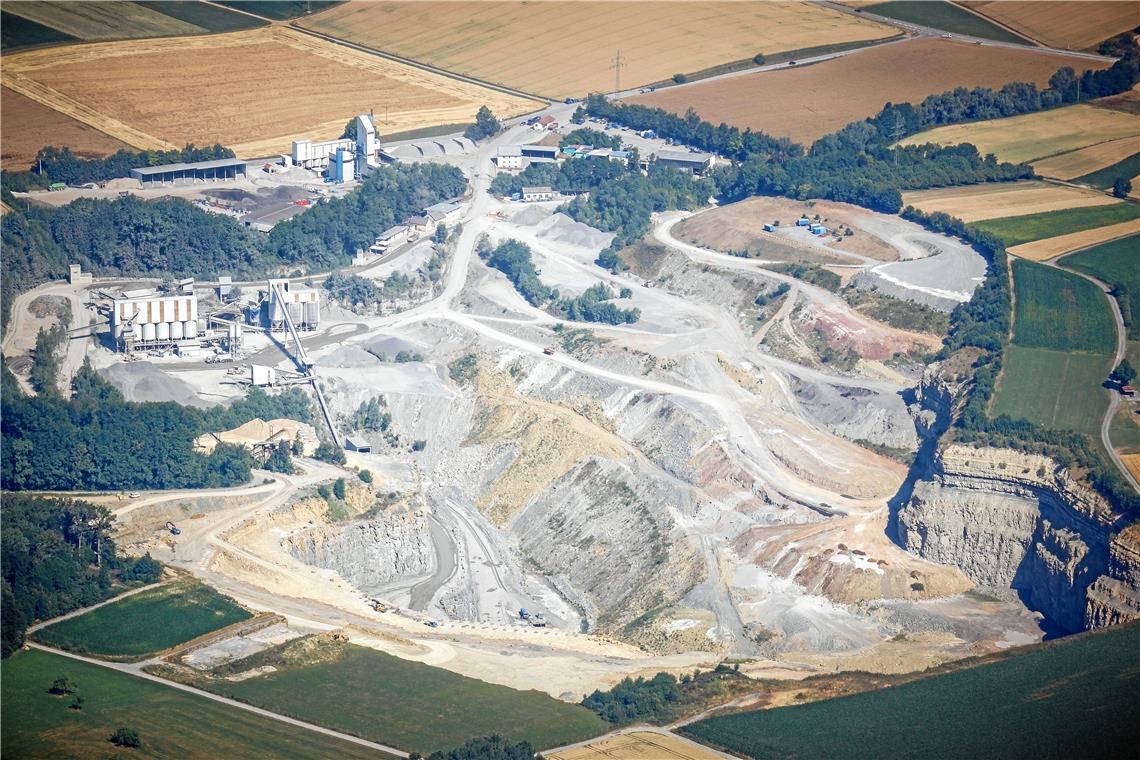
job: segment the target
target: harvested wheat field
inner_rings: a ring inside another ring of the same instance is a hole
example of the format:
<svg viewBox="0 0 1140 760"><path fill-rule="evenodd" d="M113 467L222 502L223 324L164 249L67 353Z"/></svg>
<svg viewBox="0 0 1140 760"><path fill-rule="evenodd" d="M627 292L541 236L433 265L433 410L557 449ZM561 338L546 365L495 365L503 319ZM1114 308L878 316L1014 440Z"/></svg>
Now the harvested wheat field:
<svg viewBox="0 0 1140 760"><path fill-rule="evenodd" d="M1128 470L1135 478L1140 479L1140 454L1121 454L1121 459Z"/></svg>
<svg viewBox="0 0 1140 760"><path fill-rule="evenodd" d="M1108 64L1027 49L973 45L950 40L926 38L873 47L810 66L775 70L674 88L629 99L633 102L681 113L692 107L706 120L715 124L723 122L809 143L850 123L877 113L888 102L921 102L926 96L959 87L1000 86L1012 81L1031 81L1043 86L1057 69L1067 65L1077 68L1105 68Z"/></svg>
<svg viewBox="0 0 1140 760"><path fill-rule="evenodd" d="M602 737L568 749L548 751L542 753L547 760L719 760L725 756L691 741L672 734L659 733L655 731L635 731L628 733Z"/></svg>
<svg viewBox="0 0 1140 760"><path fill-rule="evenodd" d="M1140 25L1140 4L1130 0L1108 2L1084 0L1077 1L1003 0L989 1L967 0L959 4L1050 47L1078 50L1095 47L1102 41Z"/></svg>
<svg viewBox="0 0 1140 760"><path fill-rule="evenodd" d="M1097 244L1125 237L1140 232L1140 218L1125 222L1035 241L1012 247L1008 252L1019 257L1036 261L1043 261Z"/></svg>
<svg viewBox="0 0 1140 760"><path fill-rule="evenodd" d="M944 144L973 143L982 154L995 153L1000 160L1014 162L1029 161L1081 149L1094 144L1136 136L1140 131L1140 116L1101 108L1086 104L1080 104L1052 110L1000 119L941 127L918 134L904 140L902 144L920 144L930 142Z"/></svg>
<svg viewBox="0 0 1140 760"><path fill-rule="evenodd" d="M0 167L10 170L23 170L28 168L41 148L48 146L69 147L75 153L85 158L103 157L130 146L91 127L44 106L5 87L0 89L0 112L4 116L0 122Z"/></svg>
<svg viewBox="0 0 1140 760"><path fill-rule="evenodd" d="M1132 136L1096 144L1074 151L1044 158L1033 162L1033 168L1039 175L1064 179L1073 179L1111 166L1140 151L1140 137Z"/></svg>
<svg viewBox="0 0 1140 760"><path fill-rule="evenodd" d="M322 41L283 26L210 36L86 44L29 51L4 57L3 85L140 148L180 147L186 143L230 145L241 157L284 152L294 138L330 139L339 136L347 119L372 107L389 119L378 124L382 133L470 121L484 103L502 118L535 109L539 104Z"/></svg>
<svg viewBox="0 0 1140 760"><path fill-rule="evenodd" d="M778 52L892 37L894 28L805 2L551 2L350 2L301 21L304 27L487 81L551 97L581 96L592 91L612 91L615 84L614 57L620 49L624 66L620 74L623 89L665 80L677 73L692 73L721 64Z"/></svg>
<svg viewBox="0 0 1140 760"><path fill-rule="evenodd" d="M967 222L1040 213L1072 208L1106 205L1122 202L1101 192L1036 181L951 187L904 193L903 202L927 213L943 212Z"/></svg>

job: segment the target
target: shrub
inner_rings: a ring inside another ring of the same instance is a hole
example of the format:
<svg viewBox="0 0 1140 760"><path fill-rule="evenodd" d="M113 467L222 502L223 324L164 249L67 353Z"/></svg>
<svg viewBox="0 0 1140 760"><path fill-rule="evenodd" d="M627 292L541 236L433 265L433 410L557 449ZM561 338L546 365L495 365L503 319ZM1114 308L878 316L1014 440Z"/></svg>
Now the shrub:
<svg viewBox="0 0 1140 760"><path fill-rule="evenodd" d="M108 740L117 746L123 747L136 748L141 746L141 741L138 732L125 727L119 727L116 731Z"/></svg>

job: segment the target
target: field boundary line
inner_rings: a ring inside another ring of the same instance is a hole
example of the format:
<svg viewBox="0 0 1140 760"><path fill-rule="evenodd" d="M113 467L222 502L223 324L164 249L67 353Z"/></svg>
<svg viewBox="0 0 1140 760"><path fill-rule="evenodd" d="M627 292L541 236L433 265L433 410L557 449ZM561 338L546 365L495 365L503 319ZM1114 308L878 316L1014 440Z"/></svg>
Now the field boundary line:
<svg viewBox="0 0 1140 760"><path fill-rule="evenodd" d="M963 3L951 0L950 4L961 10L971 14L981 19L986 22L998 27L1025 40L1035 47L1047 47L1045 44L1019 31L996 19L991 18L964 5Z"/></svg>
<svg viewBox="0 0 1140 760"><path fill-rule="evenodd" d="M1065 362L1063 366L1060 381L1058 388L1062 390L1065 386L1065 381L1067 377L1069 367L1072 360L1072 354L1066 354ZM1055 399L1054 405L1050 420L1050 426L1055 429L1056 427L1056 420L1059 409L1062 394L1058 393Z"/></svg>
<svg viewBox="0 0 1140 760"><path fill-rule="evenodd" d="M5 71L4 86L49 108L141 150L176 150L174 145L128 125L112 117L108 116L18 72L9 69Z"/></svg>
<svg viewBox="0 0 1140 760"><path fill-rule="evenodd" d="M304 27L292 21L288 27L309 35L340 45L439 75L452 79L462 81L517 97L540 102L549 105L560 101L545 96L527 92L434 66L395 54L343 39Z"/></svg>

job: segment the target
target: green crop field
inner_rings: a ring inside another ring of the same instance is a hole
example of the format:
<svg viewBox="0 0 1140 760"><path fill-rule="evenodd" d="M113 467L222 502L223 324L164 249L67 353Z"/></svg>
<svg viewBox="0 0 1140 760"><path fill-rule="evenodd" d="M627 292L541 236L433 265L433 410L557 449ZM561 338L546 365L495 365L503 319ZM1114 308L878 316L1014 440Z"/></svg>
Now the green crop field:
<svg viewBox="0 0 1140 760"><path fill-rule="evenodd" d="M211 588L194 579L186 579L147 590L84 614L41 629L33 635L36 640L46 645L79 653L111 657L138 657L163 650L209 632L249 618L251 614Z"/></svg>
<svg viewBox="0 0 1140 760"><path fill-rule="evenodd" d="M4 662L0 704L0 740L5 758L72 758L102 760L109 757L214 758L353 758L381 760L392 757L319 733L260 716L160 684L49 653L34 651L18 652ZM48 691L56 677L67 674L84 700L81 711L70 709L71 696L54 696ZM107 739L120 726L138 731L143 747L118 751Z"/></svg>
<svg viewBox="0 0 1140 760"><path fill-rule="evenodd" d="M992 411L996 415L1005 414L1015 419L1025 419L1043 427L1076 431L1098 437L1101 421L1109 402L1108 391L1100 387L1111 370L1111 357L1024 347L1010 344L1005 353L1002 373Z"/></svg>
<svg viewBox="0 0 1140 760"><path fill-rule="evenodd" d="M1140 724L1140 654L1140 627L1135 623L1019 651L1001 660L866 693L797 706L754 711L707 719L684 727L679 731L696 739L754 758L850 758L884 760L896 758L1105 758L1135 756L1136 727Z"/></svg>
<svg viewBox="0 0 1140 760"><path fill-rule="evenodd" d="M1030 44L1027 40L949 2L924 0L920 1L908 1L901 0L864 6L865 11L902 21L930 27L950 32L1006 42Z"/></svg>
<svg viewBox="0 0 1140 760"><path fill-rule="evenodd" d="M218 33L244 30L265 26L268 22L256 18L202 2L186 2L178 0L136 0L136 4L199 27L209 32Z"/></svg>
<svg viewBox="0 0 1140 760"><path fill-rule="evenodd" d="M1109 205L1075 208L1013 217L1008 217L975 222L970 226L991 232L1001 238L1008 248L1025 243L1124 222L1140 218L1140 204L1130 203L1116 203Z"/></svg>
<svg viewBox="0 0 1140 760"><path fill-rule="evenodd" d="M219 4L275 20L287 20L322 11L339 4L339 1L322 1L306 2L306 0L222 0Z"/></svg>
<svg viewBox="0 0 1140 760"><path fill-rule="evenodd" d="M6 11L2 11L0 15L0 49L8 51L23 47L51 43L79 41L76 37Z"/></svg>
<svg viewBox="0 0 1140 760"><path fill-rule="evenodd" d="M1059 263L1063 266L1091 275L1110 285L1121 283L1126 286L1128 293L1128 309L1132 315L1132 323L1128 329L1129 339L1140 340L1140 287L1140 234L1128 237L1102 244L1062 258Z"/></svg>
<svg viewBox="0 0 1140 760"><path fill-rule="evenodd" d="M1096 285L1075 274L1041 264L1018 259L1013 262L1015 308L1013 342L1024 347L1046 348L1061 351L1076 351L1107 355L1116 352L1116 330L1107 297Z"/></svg>
<svg viewBox="0 0 1140 760"><path fill-rule="evenodd" d="M1140 175L1140 153L1136 153L1116 163L1104 168L1076 178L1072 181L1085 183L1098 188L1106 189L1111 187L1117 178L1131 179Z"/></svg>
<svg viewBox="0 0 1140 760"><path fill-rule="evenodd" d="M227 665L215 672L224 675L272 663L278 671L240 681L201 678L190 682L194 685L277 712L410 751L425 753L456 747L472 737L498 734L515 741L528 740L538 749L575 742L606 732L609 725L588 709L559 701L539 691L517 691L354 645L311 637L286 644Z"/></svg>

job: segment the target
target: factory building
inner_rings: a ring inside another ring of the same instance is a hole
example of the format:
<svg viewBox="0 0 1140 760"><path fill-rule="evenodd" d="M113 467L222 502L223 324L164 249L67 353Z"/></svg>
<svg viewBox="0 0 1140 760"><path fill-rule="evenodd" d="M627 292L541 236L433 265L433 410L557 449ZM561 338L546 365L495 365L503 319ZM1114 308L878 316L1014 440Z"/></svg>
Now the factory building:
<svg viewBox="0 0 1140 760"><path fill-rule="evenodd" d="M523 168L523 154L520 146L501 146L497 149L496 164L500 169L513 170Z"/></svg>
<svg viewBox="0 0 1140 760"><path fill-rule="evenodd" d="M307 140L293 141L290 159L293 165L312 170L326 171L327 176L339 183L364 176L371 169L379 166L380 143L371 114L358 114L353 121L354 137L318 142Z"/></svg>
<svg viewBox="0 0 1140 760"><path fill-rule="evenodd" d="M166 185L192 184L198 182L211 182L221 180L233 180L247 175L247 165L245 161L237 159L221 159L190 163L179 163L137 168L131 169L130 175L141 182L143 186Z"/></svg>
<svg viewBox="0 0 1140 760"><path fill-rule="evenodd" d="M308 169L323 169L328 166L333 156L340 150L353 152L355 144L352 139L341 139L315 143L310 140L292 141L291 161L293 165Z"/></svg>
<svg viewBox="0 0 1140 760"><path fill-rule="evenodd" d="M708 153L691 152L668 150L663 150L656 154L656 163L658 167L668 167L691 173L695 175L702 175L715 165L715 156Z"/></svg>
<svg viewBox="0 0 1140 760"><path fill-rule="evenodd" d="M285 313L287 312L297 331L310 331L318 329L320 316L320 295L318 290L291 283L286 279L274 279L269 281L268 292L263 300L263 314L271 330L286 330Z"/></svg>
<svg viewBox="0 0 1140 760"><path fill-rule="evenodd" d="M197 297L195 293L162 294L149 290L124 291L112 304L111 321L112 333L117 347L121 350L143 349L175 346L184 341L196 341L200 332Z"/></svg>

